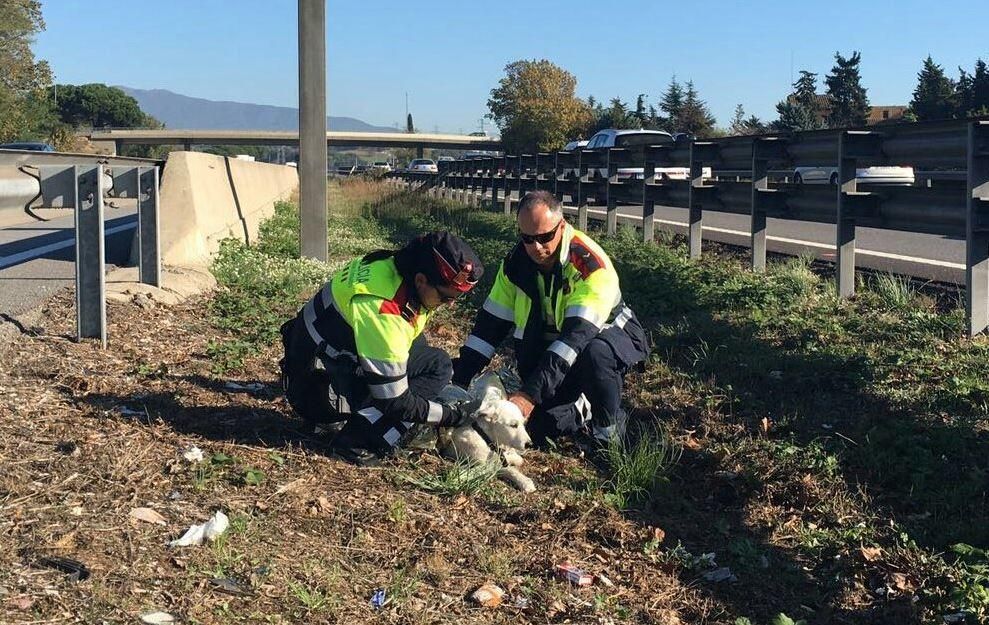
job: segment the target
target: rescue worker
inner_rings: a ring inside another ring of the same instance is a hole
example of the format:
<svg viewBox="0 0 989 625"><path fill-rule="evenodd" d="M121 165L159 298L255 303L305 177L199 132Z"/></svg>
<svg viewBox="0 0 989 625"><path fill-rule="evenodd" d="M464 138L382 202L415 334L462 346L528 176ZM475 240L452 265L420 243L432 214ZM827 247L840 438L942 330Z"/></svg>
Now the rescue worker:
<svg viewBox="0 0 989 625"><path fill-rule="evenodd" d="M338 454L360 464L373 462L376 456L385 455L413 436L414 424L455 427L466 422L477 407L467 403L449 406L432 401L450 381L453 366L446 352L428 345L422 333L433 311L474 288L484 269L475 252L461 238L446 232L434 232L418 237L397 251L379 250L354 260L338 271L298 313L281 327L285 356L281 361L283 389L294 410L315 430L322 424L345 422L332 442Z"/></svg>
<svg viewBox="0 0 989 625"><path fill-rule="evenodd" d="M624 435L627 417L620 406L624 377L631 367L645 360L649 351L648 338L632 310L624 303L616 271L607 255L589 236L566 223L559 200L548 191L528 192L520 201L517 219L521 239L500 264L494 284L454 365L453 383L464 386L489 363L497 347L514 327L514 353L523 387L508 398L520 408L534 443L538 444L583 421L579 405L586 403L590 406L592 435L599 443Z"/></svg>

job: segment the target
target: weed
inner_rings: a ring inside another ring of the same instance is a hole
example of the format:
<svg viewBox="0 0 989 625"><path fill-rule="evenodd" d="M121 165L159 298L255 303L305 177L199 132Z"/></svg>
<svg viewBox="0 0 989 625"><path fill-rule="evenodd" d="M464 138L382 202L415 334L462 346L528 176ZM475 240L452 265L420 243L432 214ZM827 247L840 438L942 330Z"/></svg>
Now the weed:
<svg viewBox="0 0 989 625"><path fill-rule="evenodd" d="M887 273L881 273L874 278L871 289L879 296L881 302L891 309L905 309L913 303L915 298L915 292L908 278Z"/></svg>
<svg viewBox="0 0 989 625"><path fill-rule="evenodd" d="M388 514L388 519L397 525L401 525L405 522L407 515L407 505L403 498L394 499L389 505Z"/></svg>
<svg viewBox="0 0 989 625"><path fill-rule="evenodd" d="M665 480L669 468L679 460L681 450L670 438L667 432L657 424L642 426L635 432L630 433L635 439L633 443L622 437L613 437L604 449L605 455L610 468L611 476L605 484L607 500L620 509L625 509L636 503L647 500L652 496L657 486Z"/></svg>
<svg viewBox="0 0 989 625"><path fill-rule="evenodd" d="M289 589L292 594L307 611L313 613L322 612L333 606L335 602L330 594L320 588L311 588L296 582L289 582Z"/></svg>
<svg viewBox="0 0 989 625"><path fill-rule="evenodd" d="M437 474L420 469L414 474L401 474L400 479L427 492L449 497L461 494L472 495L479 494L489 486L497 474L498 467L493 464L479 464L468 458L461 458L447 465Z"/></svg>

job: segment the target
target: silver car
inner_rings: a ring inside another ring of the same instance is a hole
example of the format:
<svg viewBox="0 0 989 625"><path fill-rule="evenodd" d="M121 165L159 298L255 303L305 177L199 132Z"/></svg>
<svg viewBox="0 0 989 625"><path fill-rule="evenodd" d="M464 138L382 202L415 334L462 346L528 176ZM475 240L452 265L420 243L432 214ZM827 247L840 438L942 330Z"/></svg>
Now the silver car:
<svg viewBox="0 0 989 625"><path fill-rule="evenodd" d="M625 148L638 146L674 144L675 140L670 133L657 130L632 130L604 129L593 135L584 149L590 150L612 148ZM689 167L664 167L655 167L654 173L658 178L672 180L688 180L690 176ZM618 168L617 174L619 181L633 178L642 180L644 176L642 167ZM710 178L712 174L710 167L704 167L702 171L702 177ZM607 169L599 169L598 174L602 177L607 177Z"/></svg>
<svg viewBox="0 0 989 625"><path fill-rule="evenodd" d="M414 159L409 163L408 171L413 172L434 173L438 173L438 168L435 162L430 159Z"/></svg>

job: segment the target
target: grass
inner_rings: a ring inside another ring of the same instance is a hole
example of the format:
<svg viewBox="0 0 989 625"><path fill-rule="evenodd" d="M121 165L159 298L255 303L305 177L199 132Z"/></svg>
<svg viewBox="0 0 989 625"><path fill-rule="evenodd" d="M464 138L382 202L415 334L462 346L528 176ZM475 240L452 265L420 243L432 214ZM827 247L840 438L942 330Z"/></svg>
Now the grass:
<svg viewBox="0 0 989 625"><path fill-rule="evenodd" d="M408 473L401 476L402 481L430 493L448 497L453 497L459 495L478 495L484 492L491 484L497 474L498 466L491 464L481 464L467 458L460 458L446 465L437 473L420 468L415 473Z"/></svg>
<svg viewBox="0 0 989 625"><path fill-rule="evenodd" d="M658 487L667 480L669 469L678 461L681 450L660 425L645 425L630 433L633 438L612 437L604 449L604 453L611 475L605 484L607 500L621 509L626 509L637 503L651 499Z"/></svg>
<svg viewBox="0 0 989 625"><path fill-rule="evenodd" d="M682 239L664 234L656 245L645 246L626 228L613 238L595 235L618 267L625 296L651 334L656 349L644 373L633 376L628 397L640 410L661 416L664 426L628 445L608 448L609 472L604 478L570 479L574 487L663 525L694 545L717 546L734 569L751 570L769 560L791 593L805 592L801 603L782 606L774 584L751 585L734 615L768 623L782 611L745 605L786 607L791 614L833 606L845 595L856 605L873 605L876 598L866 589L890 570L907 570L927 583L912 602L848 612L851 622L904 622L902 616L964 610L979 618L989 610L989 524L985 485L989 472L989 341L964 339L964 312L950 294L934 297L902 278L881 274L864 277L854 299L839 300L829 271L806 257L772 261L763 276L747 271L744 255L712 246L700 262L689 261ZM438 228L456 230L474 246L487 267L483 283L453 316L468 317L486 294L499 259L516 239L514 223L502 216L362 181L331 189L331 264L317 265L297 260L297 213L292 205L280 205L255 250L227 242L214 268L222 288L213 309L215 321L230 332L229 340L213 349L217 369L230 369L273 340L279 323L293 313L339 261L381 247L395 247L418 232ZM422 471L407 475L405 483L442 496L483 493L494 474L459 461L437 473ZM862 545L881 548L881 560L862 562ZM406 514L398 505L387 516L400 525Z"/></svg>

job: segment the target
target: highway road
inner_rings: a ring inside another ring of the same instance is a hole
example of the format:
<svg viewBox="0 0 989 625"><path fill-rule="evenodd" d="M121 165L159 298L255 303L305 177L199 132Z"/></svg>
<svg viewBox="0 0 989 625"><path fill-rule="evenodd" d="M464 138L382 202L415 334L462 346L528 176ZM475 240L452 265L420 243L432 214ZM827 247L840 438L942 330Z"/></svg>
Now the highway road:
<svg viewBox="0 0 989 625"><path fill-rule="evenodd" d="M74 220L71 210L66 210L64 215L46 222L34 222L0 229L0 326L11 325L13 320L24 324L23 315L41 305L47 297L63 288L74 284L75 268ZM128 263L133 235L136 227L136 214L133 208L106 208L105 219L107 272Z"/></svg>

